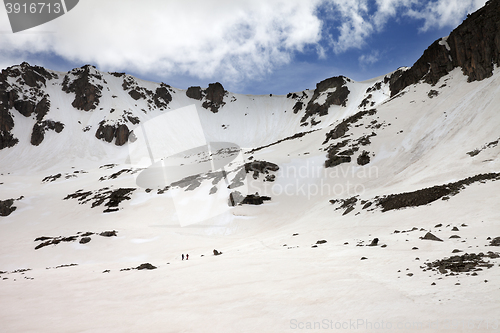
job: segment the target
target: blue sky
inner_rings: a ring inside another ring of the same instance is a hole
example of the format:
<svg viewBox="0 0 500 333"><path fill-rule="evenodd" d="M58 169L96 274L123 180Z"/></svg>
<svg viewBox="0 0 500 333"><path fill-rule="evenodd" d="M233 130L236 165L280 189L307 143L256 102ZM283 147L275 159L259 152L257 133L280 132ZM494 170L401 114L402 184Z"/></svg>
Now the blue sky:
<svg viewBox="0 0 500 333"><path fill-rule="evenodd" d="M314 88L316 83L328 77L342 75L361 81L389 73L401 66L411 66L434 40L447 35L470 13L484 5L485 0L254 0L250 1L206 0L169 1L165 0L83 0L71 11L57 19L26 31L12 34L4 7L0 11L0 68L27 61L50 69L65 71L87 64L95 65L99 70L125 72L146 80L162 82L184 89L195 84L205 87L211 82L221 82L228 91L247 94L280 94Z"/></svg>

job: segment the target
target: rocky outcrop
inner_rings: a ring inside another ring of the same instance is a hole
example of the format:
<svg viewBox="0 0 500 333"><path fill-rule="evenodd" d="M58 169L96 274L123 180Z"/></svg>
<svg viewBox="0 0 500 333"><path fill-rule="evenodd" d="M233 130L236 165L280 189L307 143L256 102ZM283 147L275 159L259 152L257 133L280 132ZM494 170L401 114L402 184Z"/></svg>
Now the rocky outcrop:
<svg viewBox="0 0 500 333"><path fill-rule="evenodd" d="M484 182L488 180L495 181L500 179L500 173L490 173L486 174L481 174L463 179L459 181L442 185L437 185L432 187L421 189L416 191L397 194L393 194L376 199L376 205L382 208L382 212L409 207L415 207L428 204L442 198L445 199L457 194L467 186L477 182Z"/></svg>
<svg viewBox="0 0 500 333"><path fill-rule="evenodd" d="M107 142L112 142L112 141L115 136L116 129L115 126L106 124L102 121L96 132L95 136L98 140L99 139L103 140Z"/></svg>
<svg viewBox="0 0 500 333"><path fill-rule="evenodd" d="M124 145L127 142L130 135L130 131L127 125L123 124L115 124L113 125L107 124L103 121L101 121L95 135L95 137L104 141L111 143L115 138L115 145L120 146Z"/></svg>
<svg viewBox="0 0 500 333"><path fill-rule="evenodd" d="M169 91L170 86L163 83L161 83L160 87L156 88L155 94L153 98L155 104L157 108L166 108L171 101L172 101L172 97Z"/></svg>
<svg viewBox="0 0 500 333"><path fill-rule="evenodd" d="M67 93L75 93L75 98L71 105L77 109L87 111L94 110L99 103L99 100L102 95L103 86L94 82L97 81L104 81L101 74L97 70L96 68L90 65L86 65L81 68L76 68L70 71L64 78L62 86L62 90Z"/></svg>
<svg viewBox="0 0 500 333"><path fill-rule="evenodd" d="M214 83L210 83L207 89L203 90L198 86L193 86L188 88L186 92L186 96L190 98L202 101L203 99L202 107L209 109L214 113L217 113L222 106L225 105L224 98L227 93L219 82Z"/></svg>
<svg viewBox="0 0 500 333"><path fill-rule="evenodd" d="M248 173L252 172L253 174L253 178L256 179L260 176L258 175L261 174L267 175L271 171L275 172L279 170L279 166L276 164L271 162L254 160L256 161L254 161L249 162L245 163L245 172Z"/></svg>
<svg viewBox="0 0 500 333"><path fill-rule="evenodd" d="M99 190L93 191L95 192L79 190L72 194L67 195L63 200L73 199L77 199L80 203L84 204L93 201L91 207L94 208L101 205L106 201L107 202L103 205L107 207L103 212L104 213L114 212L119 210L119 205L122 201L131 199L132 192L136 190L135 188L121 188L112 190L106 187Z"/></svg>
<svg viewBox="0 0 500 333"><path fill-rule="evenodd" d="M115 145L120 146L124 145L128 140L128 139L130 132L126 124L121 124L117 126L115 133Z"/></svg>
<svg viewBox="0 0 500 333"><path fill-rule="evenodd" d="M10 109L14 108L21 114L26 117L36 114L37 121L41 121L49 111L50 107L49 97L43 90L49 80L57 77L57 75L49 72L42 67L32 66L25 62L20 65L11 67L4 69L0 75L0 149L12 147L18 143L18 139L13 136L11 132L14 126L14 121ZM15 79L15 84L8 83Z"/></svg>
<svg viewBox="0 0 500 333"><path fill-rule="evenodd" d="M186 94L187 97L198 100L202 100L204 96L203 91L200 86L192 86L187 89Z"/></svg>
<svg viewBox="0 0 500 333"><path fill-rule="evenodd" d="M369 153L370 152L364 151L358 156L357 161L358 165L364 166L370 162L370 158Z"/></svg>
<svg viewBox="0 0 500 333"><path fill-rule="evenodd" d="M18 143L18 139L13 137L12 133L10 132L14 126L14 120L9 110L13 103L13 92L6 91L7 82L4 73L5 69L0 76L0 150L5 148L12 147Z"/></svg>
<svg viewBox="0 0 500 333"><path fill-rule="evenodd" d="M245 197L241 202L241 204L260 205L264 203L264 201L268 201L271 200L271 197L265 196L261 196L257 193L255 194L250 194Z"/></svg>
<svg viewBox="0 0 500 333"><path fill-rule="evenodd" d="M428 232L420 239L424 240L428 240L437 241L443 242L444 241L433 234L429 232Z"/></svg>
<svg viewBox="0 0 500 333"><path fill-rule="evenodd" d="M301 120L302 124L310 117L314 115L324 116L324 115L328 114L329 107L333 105L346 106L347 99L350 92L348 88L345 85L349 79L342 76L334 77L322 81L316 85L316 88L311 99L306 106L305 114ZM319 101L323 94L326 94L326 99L323 103ZM328 93L327 90L333 90ZM298 110L299 106L297 106Z"/></svg>
<svg viewBox="0 0 500 333"><path fill-rule="evenodd" d="M14 201L14 199L8 199L6 200L0 200L0 216L6 217L7 216L8 216L17 209L14 205L13 207Z"/></svg>
<svg viewBox="0 0 500 333"><path fill-rule="evenodd" d="M359 150L359 145L365 145L367 140L369 144L369 136L359 138L357 142L354 142L351 146L351 148L343 151L340 150L349 144L350 140L344 140L331 145L326 149L328 153L325 163L325 167L334 167L343 163L348 163L352 160L351 156L354 152ZM376 109L361 111L345 119L341 122L332 130L326 134L326 138L323 144L326 144L330 141L336 140L345 136L351 127L365 116L371 116L376 114ZM364 155L359 159L357 164L366 162L365 164L369 162L369 155L367 160ZM373 132L371 136L375 135Z"/></svg>
<svg viewBox="0 0 500 333"><path fill-rule="evenodd" d="M395 72L391 78L391 96L395 95L408 86L421 80L432 85L436 84L442 76L447 74L456 67L461 67L469 82L482 80L491 76L495 65L500 65L500 23L500 1L488 1L484 7L472 14L446 38L436 40L424 53L410 69L402 73Z"/></svg>
<svg viewBox="0 0 500 333"><path fill-rule="evenodd" d="M205 101L202 105L204 108L209 109L214 113L217 113L220 107L226 104L223 100L226 93L222 85L218 82L214 83L211 83L205 91Z"/></svg>
<svg viewBox="0 0 500 333"><path fill-rule="evenodd" d="M52 120L47 120L39 122L38 122L34 125L31 136L31 141L30 141L32 145L37 146L44 140L45 132L48 130L52 130L56 132L56 133L60 133L64 128L64 124L60 122L56 122Z"/></svg>

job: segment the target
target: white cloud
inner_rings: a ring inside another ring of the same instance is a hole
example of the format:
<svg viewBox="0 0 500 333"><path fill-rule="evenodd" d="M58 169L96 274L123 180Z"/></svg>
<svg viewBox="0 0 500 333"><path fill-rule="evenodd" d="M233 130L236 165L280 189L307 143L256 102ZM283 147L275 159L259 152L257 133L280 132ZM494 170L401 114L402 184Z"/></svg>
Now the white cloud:
<svg viewBox="0 0 500 333"><path fill-rule="evenodd" d="M319 58L326 58L329 50L339 53L355 48L363 48L370 36L383 30L390 19L413 19L422 20L421 31L457 25L464 15L482 6L486 0L247 0L187 0L183 1L167 0L84 0L67 14L46 24L21 33L11 34L4 8L0 10L0 64L5 64L23 54L53 54L74 62L95 64L102 70L118 70L167 77L171 75L189 75L203 79L216 77L229 82L236 83L246 79L258 78L291 61L295 52L314 49ZM376 55L369 54L359 59L360 63L369 64L375 61ZM319 17L318 9L327 7L327 14Z"/></svg>
<svg viewBox="0 0 500 333"><path fill-rule="evenodd" d="M151 72L168 74L183 73L205 78L218 74L230 81L238 81L245 77L257 76L290 61L290 54L294 51L301 51L306 45L319 43L322 23L314 13L317 1L285 0L274 1L262 0L231 1L227 0L212 1L198 0L185 1L83 0L69 13L44 25L32 29L25 33L10 34L6 33L0 35L0 48L14 52L24 51L35 52L52 52L72 61L89 62L105 70L117 70L126 68L136 72ZM11 30L4 21L0 29ZM43 31L52 31L55 33L40 33Z"/></svg>
<svg viewBox="0 0 500 333"><path fill-rule="evenodd" d="M408 10L407 15L413 18L424 20L424 24L421 29L421 31L426 31L432 28L442 28L448 26L456 26L460 24L464 15L475 11L480 8L485 4L486 0L437 0L428 3L425 7L416 10L412 9Z"/></svg>
<svg viewBox="0 0 500 333"><path fill-rule="evenodd" d="M373 1L363 0L325 0L330 7L330 12L335 13L332 18L338 26L338 37L332 40L333 49L338 54L354 48L362 49L370 35L383 30L388 20L392 18L399 19L404 17L424 21L420 31L426 31L433 28L453 27L458 25L466 14L475 11L484 5L487 0L377 0Z"/></svg>

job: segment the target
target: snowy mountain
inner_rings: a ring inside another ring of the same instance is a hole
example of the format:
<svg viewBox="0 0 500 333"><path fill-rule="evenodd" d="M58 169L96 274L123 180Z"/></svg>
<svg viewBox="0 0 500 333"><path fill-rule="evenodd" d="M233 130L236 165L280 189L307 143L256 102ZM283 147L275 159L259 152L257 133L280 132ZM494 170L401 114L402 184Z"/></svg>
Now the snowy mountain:
<svg viewBox="0 0 500 333"><path fill-rule="evenodd" d="M500 265L499 211L500 101L500 1L490 1L447 36L434 42L414 65L362 83L342 76L329 78L317 84L315 89L289 93L285 96L232 94L219 83L182 90L163 83L146 82L124 73L104 73L89 65L63 73L24 63L3 70L0 78L0 294L4 304L0 309L3 331L181 332L281 332L298 329L394 330L435 332L442 329L488 331L497 324Z"/></svg>

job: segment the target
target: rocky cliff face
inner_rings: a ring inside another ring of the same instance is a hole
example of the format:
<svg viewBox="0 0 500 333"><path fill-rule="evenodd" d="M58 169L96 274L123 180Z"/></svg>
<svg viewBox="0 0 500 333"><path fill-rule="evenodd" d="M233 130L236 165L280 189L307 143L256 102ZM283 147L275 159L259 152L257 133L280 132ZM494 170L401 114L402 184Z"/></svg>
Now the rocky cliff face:
<svg viewBox="0 0 500 333"><path fill-rule="evenodd" d="M199 86L195 86L189 87L186 92L186 96L193 99L200 100L200 101L204 100L202 106L203 107L210 110L214 113L217 113L222 106L225 105L224 98L227 93L219 82L214 83L210 83L208 88L203 90Z"/></svg>
<svg viewBox="0 0 500 333"><path fill-rule="evenodd" d="M56 74L50 72L39 66L31 66L25 62L18 66L14 66L3 70L0 75L0 149L12 147L17 144L19 140L14 137L11 131L14 127L14 122L12 109L16 110L25 117L30 117L34 114L37 121L41 122L50 109L50 97L44 90L48 80L57 78Z"/></svg>
<svg viewBox="0 0 500 333"><path fill-rule="evenodd" d="M406 87L421 80L432 85L436 84L440 78L447 74L456 67L461 67L464 75L468 76L469 82L482 80L491 76L493 72L494 65L500 66L500 0L489 0L484 7L472 14L446 38L439 39L434 42L408 71L395 73L391 81L391 95L394 96Z"/></svg>
<svg viewBox="0 0 500 333"><path fill-rule="evenodd" d="M62 90L68 93L75 93L75 98L71 105L77 109L87 111L94 110L99 103L99 100L102 95L102 91L103 87L102 83L106 83L102 76L94 66L86 65L81 68L76 68L69 72L64 78Z"/></svg>
<svg viewBox="0 0 500 333"><path fill-rule="evenodd" d="M324 80L317 84L313 95L311 99L307 104L305 114L301 120L302 124L310 117L314 115L325 116L328 112L328 108L332 105L346 106L347 99L350 92L348 88L344 85L350 80L348 78L341 76L334 77ZM320 101L321 98L325 101Z"/></svg>

